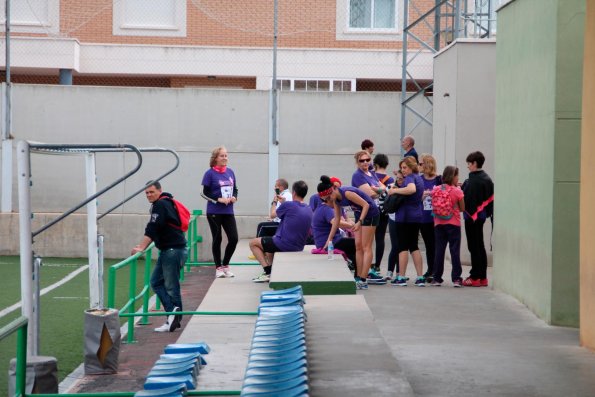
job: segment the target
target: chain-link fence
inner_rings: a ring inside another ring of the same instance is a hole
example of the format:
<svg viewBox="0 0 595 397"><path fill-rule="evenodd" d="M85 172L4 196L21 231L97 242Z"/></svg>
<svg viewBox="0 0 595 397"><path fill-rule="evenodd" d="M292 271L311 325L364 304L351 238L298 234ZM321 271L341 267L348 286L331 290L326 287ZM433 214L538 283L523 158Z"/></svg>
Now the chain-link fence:
<svg viewBox="0 0 595 397"><path fill-rule="evenodd" d="M276 71L280 90L321 91L401 91L404 9L404 1L408 3L409 20L417 18L436 6L436 0L346 0L326 1L302 0L98 0L11 0L10 13L11 26L10 55L11 81L23 83L93 85L156 87L207 87L253 89L270 89L273 75L273 45L276 27L277 48ZM432 52L425 48L408 66L414 79L432 80ZM411 32L425 42L432 42L436 32L434 16L412 28ZM419 42L409 42L409 48L424 48ZM6 2L2 0L0 11L4 16ZM446 5L440 9L446 20Z"/></svg>

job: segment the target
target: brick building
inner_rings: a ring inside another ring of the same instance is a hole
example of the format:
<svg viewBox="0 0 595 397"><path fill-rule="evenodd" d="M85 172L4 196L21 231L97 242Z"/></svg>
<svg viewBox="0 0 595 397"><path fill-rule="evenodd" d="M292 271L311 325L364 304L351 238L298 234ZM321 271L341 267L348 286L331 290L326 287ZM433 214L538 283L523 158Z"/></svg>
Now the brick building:
<svg viewBox="0 0 595 397"><path fill-rule="evenodd" d="M256 89L270 89L273 71L274 1L261 0L12 0L10 50L11 82L24 83L161 87L206 87ZM403 0L278 0L278 27L277 76L281 90L352 91L399 91L401 87ZM432 55L429 51L415 57L410 70L416 79L429 81L432 77ZM430 27L420 24L414 33L425 40L432 35ZM417 7L429 9L436 4L431 0L416 0ZM0 64L5 71L4 49L5 43L2 39ZM3 1L0 7L1 16L5 14Z"/></svg>

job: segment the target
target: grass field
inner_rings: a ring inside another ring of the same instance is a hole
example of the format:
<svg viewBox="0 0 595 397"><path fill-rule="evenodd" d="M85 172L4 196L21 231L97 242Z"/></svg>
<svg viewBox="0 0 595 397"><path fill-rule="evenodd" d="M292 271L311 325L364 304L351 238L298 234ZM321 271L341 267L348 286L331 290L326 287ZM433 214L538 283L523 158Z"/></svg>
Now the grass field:
<svg viewBox="0 0 595 397"><path fill-rule="evenodd" d="M70 281L41 297L40 322L40 355L56 357L58 364L58 375L60 382L83 362L83 341L84 311L89 308L89 294L88 271L83 271ZM12 305L20 301L20 268L19 257L13 256L0 257L0 265L3 275L0 279L0 310ZM60 280L70 273L87 264L87 259L57 258L43 258L44 264L40 271L40 279L41 289ZM16 335L14 334L0 342L0 396L8 395L8 371L10 359L16 356ZM121 308L126 302L128 298L129 269L123 269L118 272L116 291L116 308ZM142 289L144 260L139 260L137 268L137 294ZM0 326L4 326L21 314L20 308L0 318ZM109 267L119 261L106 260L104 273L105 297L107 305L107 277ZM143 302L138 302L137 308L141 306Z"/></svg>

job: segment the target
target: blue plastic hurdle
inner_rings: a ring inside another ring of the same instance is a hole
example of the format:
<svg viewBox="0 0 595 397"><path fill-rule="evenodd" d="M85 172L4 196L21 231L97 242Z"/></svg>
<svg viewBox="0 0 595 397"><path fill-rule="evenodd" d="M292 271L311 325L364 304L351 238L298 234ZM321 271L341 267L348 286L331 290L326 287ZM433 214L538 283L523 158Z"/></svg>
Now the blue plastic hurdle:
<svg viewBox="0 0 595 397"><path fill-rule="evenodd" d="M184 396L187 390L195 390L200 369L207 363L201 355L210 353L210 347L204 342L199 343L183 344L172 344L168 345L164 348L165 353L161 355L147 376L144 386L144 390L135 394L135 396L166 397Z"/></svg>
<svg viewBox="0 0 595 397"><path fill-rule="evenodd" d="M306 316L303 307L305 303L300 285L289 289L277 291L266 291L262 293L250 351L248 363L241 392L242 396L275 397L296 397L308 395L307 356L305 328Z"/></svg>

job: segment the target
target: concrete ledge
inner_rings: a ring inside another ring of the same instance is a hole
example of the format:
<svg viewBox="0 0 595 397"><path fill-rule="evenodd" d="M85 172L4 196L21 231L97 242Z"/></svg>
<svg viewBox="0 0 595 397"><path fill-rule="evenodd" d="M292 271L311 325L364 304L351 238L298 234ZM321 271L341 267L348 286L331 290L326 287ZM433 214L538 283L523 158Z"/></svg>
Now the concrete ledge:
<svg viewBox="0 0 595 397"><path fill-rule="evenodd" d="M328 260L326 255L314 255L310 253L313 246L306 246L303 252L286 252L276 253L274 258L273 269L269 286L274 290L288 288L301 284L305 295L350 295L356 293L354 280L344 260L339 255L335 255L335 260Z"/></svg>

